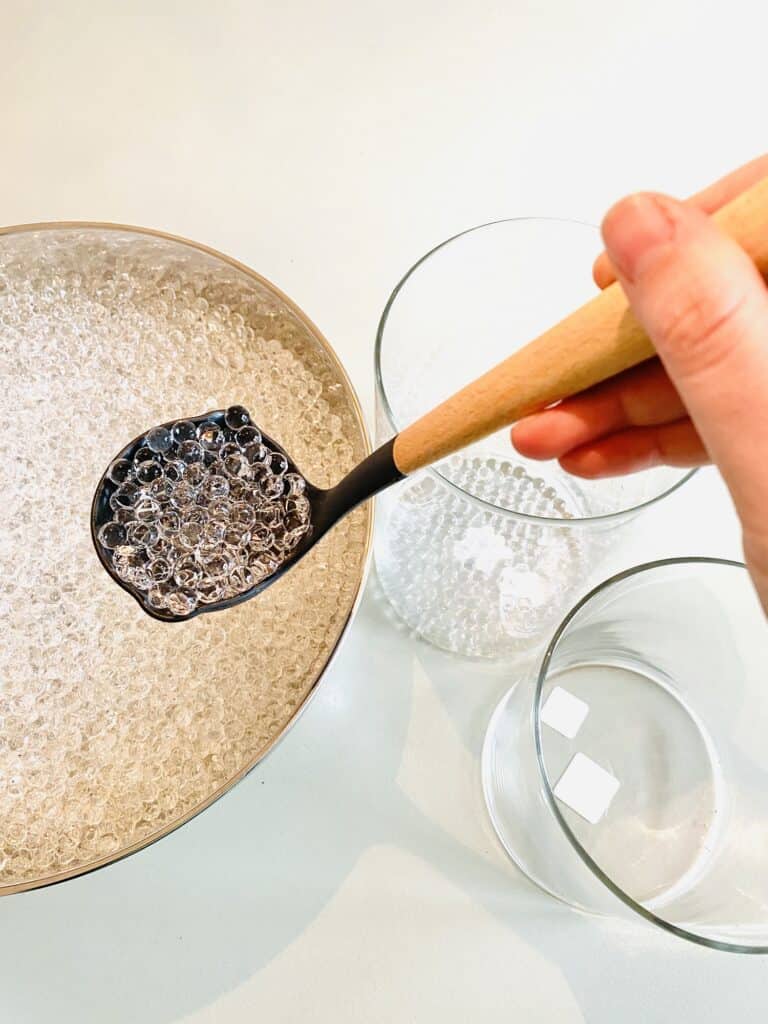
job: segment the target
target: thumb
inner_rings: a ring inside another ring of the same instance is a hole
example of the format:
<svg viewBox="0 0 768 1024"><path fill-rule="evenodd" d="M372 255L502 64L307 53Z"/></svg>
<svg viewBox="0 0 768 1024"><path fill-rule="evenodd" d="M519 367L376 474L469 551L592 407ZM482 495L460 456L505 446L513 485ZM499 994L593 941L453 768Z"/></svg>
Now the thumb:
<svg viewBox="0 0 768 1024"><path fill-rule="evenodd" d="M623 200L610 210L603 223L604 244L634 311L650 336L709 453L719 467L735 501L746 534L755 530L764 540L768 560L768 531L765 525L768 494L768 289L747 254L701 211L660 195L640 194Z"/></svg>

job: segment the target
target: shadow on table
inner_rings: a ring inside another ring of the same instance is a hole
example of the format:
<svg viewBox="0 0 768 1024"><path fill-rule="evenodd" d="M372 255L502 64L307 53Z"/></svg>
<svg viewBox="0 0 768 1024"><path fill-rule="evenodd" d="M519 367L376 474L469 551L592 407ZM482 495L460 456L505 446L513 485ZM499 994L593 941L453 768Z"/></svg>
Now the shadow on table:
<svg viewBox="0 0 768 1024"><path fill-rule="evenodd" d="M376 595L374 582L367 592L356 627L307 714L270 758L224 800L154 847L100 872L48 889L0 900L0 1019L17 1024L69 1019L79 1022L165 1024L195 1011L246 980L293 942L332 898L365 850L376 844L392 844L410 851L437 867L450 881L563 972L587 1021L618 1021L626 1010L627 992L649 987L675 941L660 935L657 956L634 957L633 946L642 926L594 922L588 929L578 914L538 893L507 861L496 846L482 809L477 761L488 716L511 682L508 669L453 659L397 631L387 608ZM402 785L403 765L419 738L411 733L417 677L432 690L473 764L478 838L472 848L421 809ZM681 985L678 1005L664 1007L667 1019L706 1010L706 997ZM718 956L690 947L699 958ZM605 984L605 965L611 963L610 985Z"/></svg>

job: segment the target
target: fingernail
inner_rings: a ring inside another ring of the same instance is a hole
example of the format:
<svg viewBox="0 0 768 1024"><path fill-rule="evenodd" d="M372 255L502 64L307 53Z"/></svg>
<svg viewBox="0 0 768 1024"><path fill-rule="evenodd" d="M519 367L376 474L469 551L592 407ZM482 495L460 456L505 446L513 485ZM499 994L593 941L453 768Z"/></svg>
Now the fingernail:
<svg viewBox="0 0 768 1024"><path fill-rule="evenodd" d="M671 240L675 231L675 222L672 215L671 202L657 196L641 193L620 201L608 213L603 221L602 232L608 254L621 275L631 282L635 281L657 253L658 248Z"/></svg>

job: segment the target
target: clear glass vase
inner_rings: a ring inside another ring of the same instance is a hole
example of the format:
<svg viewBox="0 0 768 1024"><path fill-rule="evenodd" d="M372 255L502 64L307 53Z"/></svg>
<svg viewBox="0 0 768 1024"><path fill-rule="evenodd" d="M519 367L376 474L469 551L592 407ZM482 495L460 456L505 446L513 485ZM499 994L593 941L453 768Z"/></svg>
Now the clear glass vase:
<svg viewBox="0 0 768 1024"><path fill-rule="evenodd" d="M555 896L582 909L612 915L639 915L671 932L708 946L741 952L768 952L768 875L764 866L768 839L768 755L766 745L768 626L745 567L740 563L700 558L659 561L631 569L606 581L575 606L556 631L537 670L525 672L496 708L487 733L482 758L483 789L493 825L508 854L531 879Z"/></svg>
<svg viewBox="0 0 768 1024"><path fill-rule="evenodd" d="M375 561L381 586L396 611L414 631L441 648L460 654L494 658L525 654L554 626L568 602L587 589L608 549L619 542L636 514L677 488L691 473L662 467L617 480L583 481L567 476L556 463L529 462L513 450L507 431L502 431L413 476L378 497ZM520 219L492 223L461 233L430 252L412 268L395 289L382 315L376 342L376 439L379 444L593 296L591 263L600 246L596 228L578 222L549 219Z"/></svg>

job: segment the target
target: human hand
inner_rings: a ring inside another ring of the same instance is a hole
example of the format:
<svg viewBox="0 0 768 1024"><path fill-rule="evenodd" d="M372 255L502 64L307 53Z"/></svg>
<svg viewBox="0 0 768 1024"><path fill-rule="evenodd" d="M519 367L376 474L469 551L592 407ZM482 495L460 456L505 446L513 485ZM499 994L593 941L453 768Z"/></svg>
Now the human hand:
<svg viewBox="0 0 768 1024"><path fill-rule="evenodd" d="M608 212L602 227L606 251L595 263L594 278L602 288L618 277L632 307L656 347L659 357L549 409L521 420L512 430L513 443L523 456L540 459L557 458L568 473L591 478L623 474L656 465L692 466L716 462L732 495L742 523L745 555L763 602L768 609L768 288L745 252L706 216L768 174L768 155L752 162L685 203L662 196L641 193L621 201Z"/></svg>

